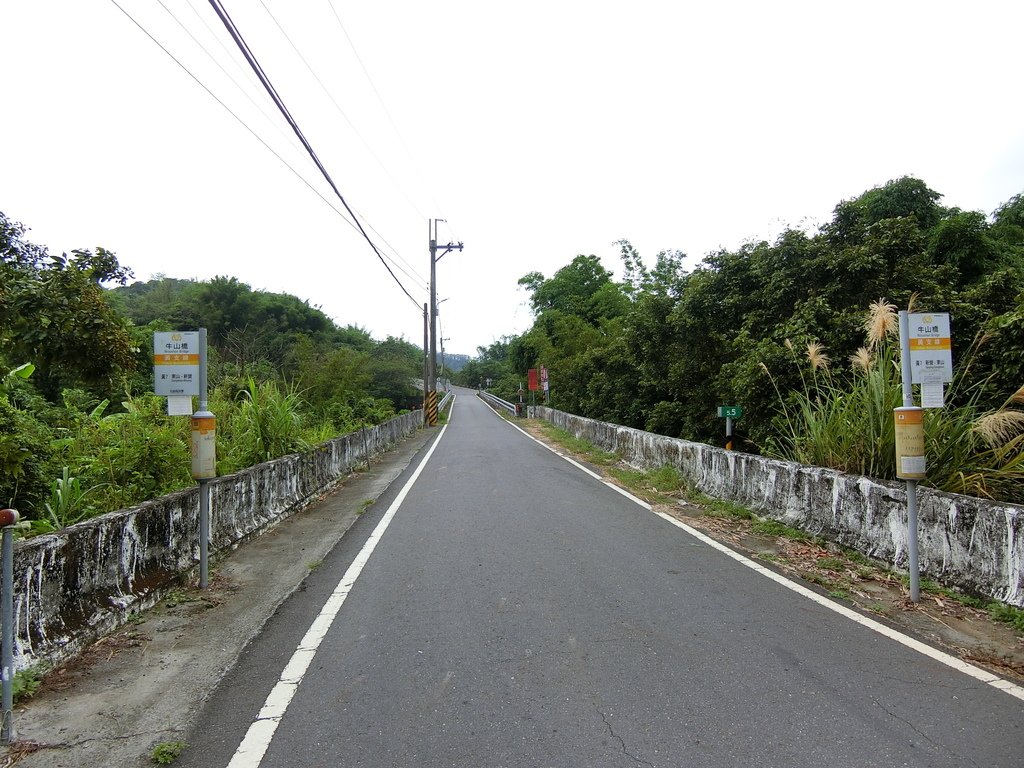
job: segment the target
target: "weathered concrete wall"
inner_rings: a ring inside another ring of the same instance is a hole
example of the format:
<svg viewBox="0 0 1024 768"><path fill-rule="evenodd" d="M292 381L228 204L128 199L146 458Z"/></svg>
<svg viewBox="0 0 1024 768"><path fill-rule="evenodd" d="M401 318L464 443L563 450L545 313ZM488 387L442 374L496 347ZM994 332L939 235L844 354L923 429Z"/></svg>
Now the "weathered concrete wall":
<svg viewBox="0 0 1024 768"><path fill-rule="evenodd" d="M199 558L198 488L191 488L127 509L97 517L51 534L16 542L14 564L15 667L20 669L42 661L54 662L71 656L92 640L123 623L129 614L150 606L187 571L197 566ZM382 453L422 426L422 412L411 412L374 427L338 438L308 452L284 457L211 481L211 554L230 549L289 516L355 469L367 457Z"/></svg>
<svg viewBox="0 0 1024 768"><path fill-rule="evenodd" d="M667 464L677 468L694 487L712 497L732 501L764 515L905 568L907 552L906 498L905 485L735 452L575 416L539 406L535 415L618 456L636 468L654 468ZM919 559L922 572L940 581L1024 608L1024 507L920 488L919 493Z"/></svg>

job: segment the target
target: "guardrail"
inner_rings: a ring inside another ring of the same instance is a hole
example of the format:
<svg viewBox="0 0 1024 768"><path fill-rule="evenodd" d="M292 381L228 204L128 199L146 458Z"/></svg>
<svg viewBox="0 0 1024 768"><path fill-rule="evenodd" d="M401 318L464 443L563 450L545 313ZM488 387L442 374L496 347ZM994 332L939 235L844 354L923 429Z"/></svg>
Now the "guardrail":
<svg viewBox="0 0 1024 768"><path fill-rule="evenodd" d="M485 391L477 391L477 395L493 408L500 408L508 412L514 416L518 416L523 415L523 405L509 402L495 396Z"/></svg>
<svg viewBox="0 0 1024 768"><path fill-rule="evenodd" d="M441 400L438 405L438 409L439 413L443 411L454 398L454 391L448 391Z"/></svg>

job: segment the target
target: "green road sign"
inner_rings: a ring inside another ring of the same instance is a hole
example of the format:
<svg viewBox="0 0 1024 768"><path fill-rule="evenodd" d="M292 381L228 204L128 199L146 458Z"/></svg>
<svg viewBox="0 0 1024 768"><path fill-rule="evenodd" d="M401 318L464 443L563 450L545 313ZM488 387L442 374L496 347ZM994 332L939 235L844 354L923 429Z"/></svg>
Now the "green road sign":
<svg viewBox="0 0 1024 768"><path fill-rule="evenodd" d="M739 406L718 406L718 417L723 418L730 418L737 419L743 416L743 409Z"/></svg>

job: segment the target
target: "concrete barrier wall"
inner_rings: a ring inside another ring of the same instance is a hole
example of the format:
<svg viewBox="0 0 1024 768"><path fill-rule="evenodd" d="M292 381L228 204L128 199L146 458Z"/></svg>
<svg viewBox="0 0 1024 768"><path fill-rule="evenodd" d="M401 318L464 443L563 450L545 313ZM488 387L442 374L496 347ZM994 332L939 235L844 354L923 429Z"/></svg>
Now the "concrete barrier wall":
<svg viewBox="0 0 1024 768"><path fill-rule="evenodd" d="M15 668L20 669L41 661L54 662L71 657L92 640L122 624L130 614L154 604L186 572L199 565L198 488L191 488L124 510L106 514L53 533L15 542L14 570ZM368 457L383 452L422 426L422 412L411 412L365 430L337 438L307 452L281 458L211 481L211 554L233 548L281 521L341 480Z"/></svg>
<svg viewBox="0 0 1024 768"><path fill-rule="evenodd" d="M620 457L635 468L676 467L693 487L715 498L731 501L772 518L905 569L907 556L906 496L904 484L845 474L836 471L740 453L575 416L544 407L536 407L535 416ZM1024 608L1024 507L920 488L919 493L919 557L922 573L948 584Z"/></svg>

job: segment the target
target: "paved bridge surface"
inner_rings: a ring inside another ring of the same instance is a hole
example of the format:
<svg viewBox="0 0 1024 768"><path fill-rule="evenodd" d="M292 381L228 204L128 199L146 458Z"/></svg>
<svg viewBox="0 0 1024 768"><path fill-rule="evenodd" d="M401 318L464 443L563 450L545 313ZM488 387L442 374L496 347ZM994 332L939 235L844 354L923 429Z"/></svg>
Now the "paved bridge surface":
<svg viewBox="0 0 1024 768"><path fill-rule="evenodd" d="M1024 702L873 631L779 584L645 508L523 434L466 391L459 392L449 424L380 501L369 509L296 594L283 605L207 704L178 766L190 768L272 768L360 766L750 766L860 768L867 766L1019 766L1024 764Z"/></svg>

